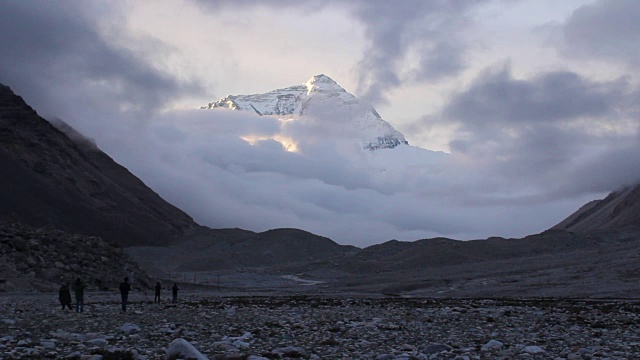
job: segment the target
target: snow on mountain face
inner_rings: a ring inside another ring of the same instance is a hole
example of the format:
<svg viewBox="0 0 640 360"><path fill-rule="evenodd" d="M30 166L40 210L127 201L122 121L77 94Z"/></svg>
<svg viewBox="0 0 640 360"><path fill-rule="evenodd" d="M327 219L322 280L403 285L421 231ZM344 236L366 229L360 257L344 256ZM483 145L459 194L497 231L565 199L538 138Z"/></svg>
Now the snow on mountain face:
<svg viewBox="0 0 640 360"><path fill-rule="evenodd" d="M369 150L388 149L403 145L409 145L402 134L396 130L379 115L372 106L359 101L355 96L349 93L328 76L321 74L313 77L303 84L275 90L263 94L241 95L230 95L200 108L205 109L227 108L233 110L253 111L261 116L273 116L283 121L300 121L304 122L319 121L339 121L344 122L340 126L346 134L350 134L362 142L362 148Z"/></svg>

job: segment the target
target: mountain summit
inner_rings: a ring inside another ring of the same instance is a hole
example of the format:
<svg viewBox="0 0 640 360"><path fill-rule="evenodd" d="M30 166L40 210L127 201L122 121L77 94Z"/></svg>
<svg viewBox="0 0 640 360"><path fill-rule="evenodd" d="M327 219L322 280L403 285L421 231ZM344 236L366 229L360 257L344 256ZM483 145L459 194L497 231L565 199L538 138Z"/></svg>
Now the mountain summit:
<svg viewBox="0 0 640 360"><path fill-rule="evenodd" d="M305 84L309 93L316 91L319 92L347 92L343 88L338 85L334 80L327 76L323 74L319 74L309 79Z"/></svg>
<svg viewBox="0 0 640 360"><path fill-rule="evenodd" d="M303 84L278 89L262 94L240 95L230 95L200 108L203 109L213 109L224 108L234 110L252 111L261 116L273 116L284 122L292 121L317 124L324 129L335 126L339 129L340 134L351 137L362 142L362 148L369 150L387 149L409 144L404 136L381 117L371 105L361 101L356 97L349 93L332 79L324 74L320 74L312 77Z"/></svg>

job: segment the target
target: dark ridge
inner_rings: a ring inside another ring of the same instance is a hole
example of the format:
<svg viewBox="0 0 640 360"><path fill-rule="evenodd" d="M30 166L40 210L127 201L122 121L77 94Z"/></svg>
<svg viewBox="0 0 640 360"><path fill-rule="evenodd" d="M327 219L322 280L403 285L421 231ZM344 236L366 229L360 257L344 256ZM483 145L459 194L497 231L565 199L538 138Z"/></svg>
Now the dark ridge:
<svg viewBox="0 0 640 360"><path fill-rule="evenodd" d="M118 164L90 141L67 125L61 125L62 131L41 117L7 86L1 85L0 90L0 166L3 174L0 178L0 185L3 190L0 194L0 220L17 219L26 224L39 227L49 225L67 231L89 235L97 235L125 246L142 245L167 245L197 224L185 213L168 203L125 168Z"/></svg>

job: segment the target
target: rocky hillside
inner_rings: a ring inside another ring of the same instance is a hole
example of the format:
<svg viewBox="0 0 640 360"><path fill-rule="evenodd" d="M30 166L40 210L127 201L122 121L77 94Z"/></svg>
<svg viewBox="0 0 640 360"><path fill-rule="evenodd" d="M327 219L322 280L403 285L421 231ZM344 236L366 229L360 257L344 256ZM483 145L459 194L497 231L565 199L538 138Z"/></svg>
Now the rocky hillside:
<svg viewBox="0 0 640 360"><path fill-rule="evenodd" d="M592 201L586 204L566 219L561 222L553 228L579 232L586 232L595 230L612 229L630 227L640 228L640 184L615 191L608 195L605 199Z"/></svg>
<svg viewBox="0 0 640 360"><path fill-rule="evenodd" d="M462 241L445 238L436 238L405 242L394 240L364 248L355 255L337 262L339 267L351 273L391 272L472 264L484 262L493 262L508 259L524 259L537 255L549 255L554 256L567 251L573 251L593 247L596 237L586 237L569 232L553 230L519 239L509 239L494 237L483 240Z"/></svg>
<svg viewBox="0 0 640 360"><path fill-rule="evenodd" d="M149 287L150 281L146 273L124 253L120 246L97 237L72 234L63 231L46 228L34 228L18 223L0 223L0 280L4 280L0 286L0 290L9 291L54 290L63 282L71 283L79 277L92 289L113 289L127 275L136 286Z"/></svg>
<svg viewBox="0 0 640 360"><path fill-rule="evenodd" d="M41 117L18 96L7 87L0 84L0 165L3 175L0 180L0 220L15 219L34 226L50 226L75 233L99 236L126 246L146 244L163 245L169 244L186 230L197 226L188 215L165 201L125 168L115 162L91 142L66 125L61 125L62 131Z"/></svg>
<svg viewBox="0 0 640 360"><path fill-rule="evenodd" d="M339 245L330 239L297 229L276 229L258 233L240 229L211 229L203 227L185 234L181 243L168 247L131 247L126 250L129 254L148 269L152 269L154 273L160 275L169 271L202 271L270 267L313 262L341 257L350 255L360 250L353 246Z"/></svg>
<svg viewBox="0 0 640 360"><path fill-rule="evenodd" d="M255 234L239 229L214 230L201 229L199 234L192 234L187 242L169 247L130 247L125 251L160 278L192 279L200 284L222 287L227 291L291 291L321 293L352 293L431 297L499 297L504 296L527 297L551 296L570 297L636 297L640 274L636 265L640 259L640 232L631 228L580 233L561 230L552 230L520 239L489 238L485 240L461 241L439 238L405 242L395 240L361 249L331 244L309 233L305 241L299 230L284 229ZM270 243L270 237L283 240L282 248ZM315 253L295 245L306 243L310 249L325 249ZM296 237L287 240L287 234Z"/></svg>

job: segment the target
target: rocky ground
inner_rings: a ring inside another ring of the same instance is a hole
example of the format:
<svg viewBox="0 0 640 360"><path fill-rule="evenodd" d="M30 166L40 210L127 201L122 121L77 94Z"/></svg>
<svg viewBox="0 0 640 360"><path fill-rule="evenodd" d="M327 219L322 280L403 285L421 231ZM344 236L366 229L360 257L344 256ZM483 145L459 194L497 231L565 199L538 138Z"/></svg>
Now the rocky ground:
<svg viewBox="0 0 640 360"><path fill-rule="evenodd" d="M232 296L201 292L182 294L179 303L175 306L168 303L154 304L144 294L133 293L128 313L120 313L117 293L91 292L87 294L85 312L79 313L60 310L55 293L0 295L0 359L160 359L192 356L197 359L379 359L640 359L640 307L635 301L611 301L546 299L518 300L376 298L301 296Z"/></svg>
<svg viewBox="0 0 640 360"><path fill-rule="evenodd" d="M0 291L28 291L39 290L50 291L58 288L63 281L71 284L79 277L92 288L115 288L126 275L138 286L150 287L151 281L145 271L136 263L128 257L118 245L98 237L73 234L50 228L35 228L16 222L12 223L0 223Z"/></svg>

